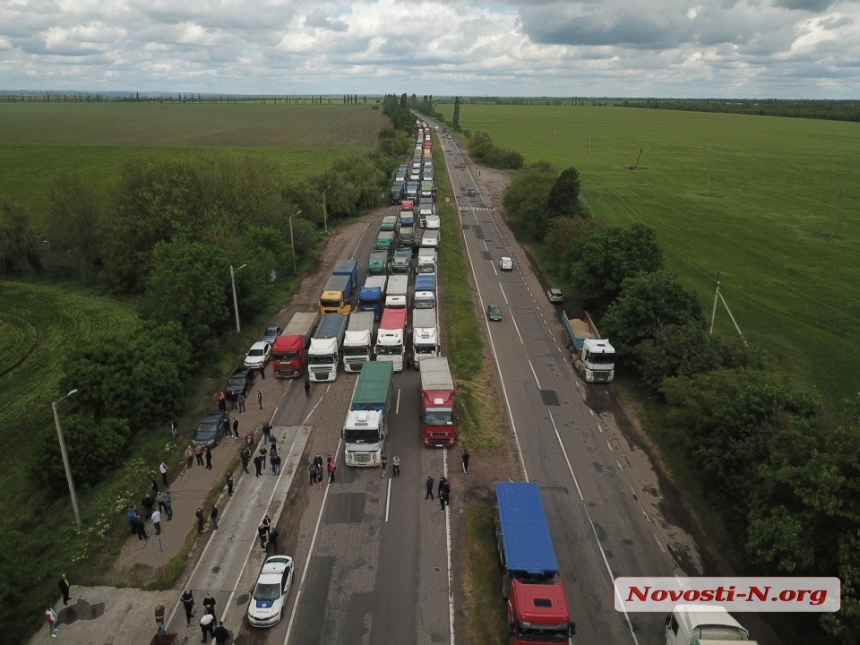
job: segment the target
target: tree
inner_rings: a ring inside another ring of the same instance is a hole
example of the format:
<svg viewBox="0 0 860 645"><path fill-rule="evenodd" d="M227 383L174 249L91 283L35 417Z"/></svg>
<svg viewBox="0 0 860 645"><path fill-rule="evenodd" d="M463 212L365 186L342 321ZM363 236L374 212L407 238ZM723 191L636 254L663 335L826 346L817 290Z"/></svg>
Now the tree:
<svg viewBox="0 0 860 645"><path fill-rule="evenodd" d="M657 328L652 338L645 339L634 347L632 353L633 363L638 370L646 387L654 392L659 392L663 379L675 376L690 376L711 371L723 366L723 347L718 338L708 334L701 324L689 323L681 325L669 325Z"/></svg>
<svg viewBox="0 0 860 645"><path fill-rule="evenodd" d="M100 200L90 185L83 183L77 174L64 174L57 177L52 183L49 190L49 207L46 217L46 235L50 243L51 254L57 262L67 263L64 258L72 256L71 268L78 277L88 277L94 275L101 264L100 249L102 243L100 228L102 215Z"/></svg>
<svg viewBox="0 0 860 645"><path fill-rule="evenodd" d="M573 248L575 243L580 242L592 233L604 227L600 220L561 217L554 217L548 221L543 242L551 259L559 269L565 281L569 274L569 269L573 262Z"/></svg>
<svg viewBox="0 0 860 645"><path fill-rule="evenodd" d="M547 203L548 194L556 178L555 171L546 172L544 165L530 168L525 172L515 178L504 191L502 202L504 208L515 227L520 231L536 239L543 239L549 223L550 215Z"/></svg>
<svg viewBox="0 0 860 645"><path fill-rule="evenodd" d="M38 251L38 241L31 225L29 216L23 207L5 202L0 202L0 273L19 273L33 271L38 271L41 267Z"/></svg>
<svg viewBox="0 0 860 645"><path fill-rule="evenodd" d="M548 199L548 204L550 209L554 215L565 216L572 216L579 213L578 205L580 186L579 174L577 169L572 167L564 170L559 176L551 190Z"/></svg>
<svg viewBox="0 0 860 645"><path fill-rule="evenodd" d="M651 273L641 273L625 280L622 284L621 294L608 309L601 323L601 329L612 341L615 348L622 354L633 353L637 345L670 326L694 325L702 328L705 323L701 305L696 294L682 285L674 275L664 270Z"/></svg>
<svg viewBox="0 0 860 645"><path fill-rule="evenodd" d="M574 254L575 259L570 271L572 282L584 306L600 314L605 311L620 294L623 281L638 274L657 271L663 267L663 256L655 231L641 224L635 224L629 229L609 227L595 232L575 247Z"/></svg>
<svg viewBox="0 0 860 645"><path fill-rule="evenodd" d="M453 110L452 121L452 126L454 130L458 132L461 130L460 119L460 97L455 97Z"/></svg>

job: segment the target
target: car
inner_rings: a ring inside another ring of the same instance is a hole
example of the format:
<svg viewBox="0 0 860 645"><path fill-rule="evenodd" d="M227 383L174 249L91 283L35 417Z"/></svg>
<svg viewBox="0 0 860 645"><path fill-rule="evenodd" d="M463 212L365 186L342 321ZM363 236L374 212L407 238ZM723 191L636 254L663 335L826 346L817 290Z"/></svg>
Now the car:
<svg viewBox="0 0 860 645"><path fill-rule="evenodd" d="M252 593L247 612L248 622L255 627L272 627L281 620L293 580L295 568L294 560L290 556L282 555L276 555L268 558L265 562L258 577Z"/></svg>
<svg viewBox="0 0 860 645"><path fill-rule="evenodd" d="M549 288L546 290L546 294L549 301L553 303L563 303L563 295L561 290L557 288Z"/></svg>
<svg viewBox="0 0 860 645"><path fill-rule="evenodd" d="M197 429L192 439L192 445L212 448L218 445L221 436L226 434L228 430L230 422L229 416L227 412L222 410L214 410L206 414Z"/></svg>
<svg viewBox="0 0 860 645"><path fill-rule="evenodd" d="M490 303L487 308L487 316L490 321L498 322L502 321L502 314L501 309L499 305L494 303Z"/></svg>
<svg viewBox="0 0 860 645"><path fill-rule="evenodd" d="M469 197L473 197L477 196L477 193L475 189L473 188L469 188L467 191L467 193Z"/></svg>
<svg viewBox="0 0 860 645"><path fill-rule="evenodd" d="M243 396L247 397L248 392L254 384L255 379L253 370L243 367L236 370L230 377L224 390L227 397L230 401L235 401L240 392Z"/></svg>
<svg viewBox="0 0 860 645"><path fill-rule="evenodd" d="M262 341L258 341L252 345L245 357L244 364L245 367L250 368L259 369L264 367L268 361L271 350L271 346L269 343Z"/></svg>
<svg viewBox="0 0 860 645"><path fill-rule="evenodd" d="M505 271L513 271L513 262L512 258L507 256L502 256L499 261L499 266L500 270Z"/></svg>
<svg viewBox="0 0 860 645"><path fill-rule="evenodd" d="M273 345L277 337L281 332L281 326L268 326L263 335L260 337L259 342L264 342Z"/></svg>

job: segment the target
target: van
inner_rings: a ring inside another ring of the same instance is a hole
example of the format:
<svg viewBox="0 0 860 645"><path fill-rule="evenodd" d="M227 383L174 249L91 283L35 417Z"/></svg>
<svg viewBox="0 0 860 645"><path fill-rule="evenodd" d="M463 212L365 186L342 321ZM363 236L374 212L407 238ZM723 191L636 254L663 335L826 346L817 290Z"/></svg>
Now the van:
<svg viewBox="0 0 860 645"><path fill-rule="evenodd" d="M726 641L740 645L756 645L755 641L749 640L749 632L743 627L723 608L713 605L677 605L672 612L666 619L665 625L666 645L695 645L706 642L717 642L722 643Z"/></svg>

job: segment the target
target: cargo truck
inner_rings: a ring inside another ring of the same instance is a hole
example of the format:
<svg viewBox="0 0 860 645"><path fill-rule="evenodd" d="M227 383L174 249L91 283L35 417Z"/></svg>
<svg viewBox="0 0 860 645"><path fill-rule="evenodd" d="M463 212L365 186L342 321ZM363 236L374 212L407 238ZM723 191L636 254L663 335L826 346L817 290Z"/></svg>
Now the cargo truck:
<svg viewBox="0 0 860 645"><path fill-rule="evenodd" d="M351 310L351 303L350 301L355 284L351 275L331 275L324 288L319 301L319 310L321 317L331 313L339 313L347 316Z"/></svg>
<svg viewBox="0 0 860 645"><path fill-rule="evenodd" d="M403 307L407 307L408 293L408 276L402 275L393 275L389 277L386 295L386 307L389 307L390 298L398 298L398 303L401 302Z"/></svg>
<svg viewBox="0 0 860 645"><path fill-rule="evenodd" d="M429 291L435 293L436 289L436 278L435 274L420 274L416 276L415 283L415 291Z"/></svg>
<svg viewBox="0 0 860 645"><path fill-rule="evenodd" d="M293 316L281 334L277 336L273 344L270 356L274 374L276 378L298 378L303 373L307 360L307 348L321 316L316 312L297 312Z"/></svg>
<svg viewBox="0 0 860 645"><path fill-rule="evenodd" d="M386 267L388 259L388 255L386 251L382 250L372 250L369 256L367 273L372 276L379 275L386 275L387 271Z"/></svg>
<svg viewBox="0 0 860 645"><path fill-rule="evenodd" d="M400 204L405 193L405 175L398 175L395 182L392 186L390 193L390 203L393 205Z"/></svg>
<svg viewBox="0 0 860 645"><path fill-rule="evenodd" d="M438 229L428 229L424 231L421 240L421 248L438 248L440 243L441 231Z"/></svg>
<svg viewBox="0 0 860 645"><path fill-rule="evenodd" d="M387 276L383 275L381 276L369 276L366 280L364 285L360 289L357 310L361 312L366 311L372 311L374 314L374 319L378 322L381 318L385 300L385 292L387 280Z"/></svg>
<svg viewBox="0 0 860 645"><path fill-rule="evenodd" d="M587 382L611 382L614 377L614 371L615 351L609 341L601 338L597 329L587 312L576 312L570 318L565 311L560 311L560 318L566 333L565 344L572 353L572 362L575 368Z"/></svg>
<svg viewBox="0 0 860 645"><path fill-rule="evenodd" d="M342 434L345 445L345 461L348 466L361 467L374 467L380 465L383 448L388 429L388 418L391 407L393 391L393 376L392 363L385 361L373 361L365 364L358 377Z"/></svg>
<svg viewBox="0 0 860 645"><path fill-rule="evenodd" d="M393 371L398 372L403 370L405 351L404 337L408 312L407 308L397 309L385 307L377 335L375 351L377 361L390 361L393 365Z"/></svg>
<svg viewBox="0 0 860 645"><path fill-rule="evenodd" d="M435 309L436 305L436 300L435 293L431 291L415 291L413 298L413 310L420 310Z"/></svg>
<svg viewBox="0 0 860 645"><path fill-rule="evenodd" d="M373 352L374 313L369 312L353 312L350 316L343 343L342 351L344 368L346 372L361 372L363 364L370 360Z"/></svg>
<svg viewBox="0 0 860 645"><path fill-rule="evenodd" d="M507 622L511 645L569 643L575 632L575 624L571 620L564 584L560 579L559 568L539 489L536 483L496 482L496 533L498 550L503 572L503 595L507 602L508 611Z"/></svg>
<svg viewBox="0 0 860 645"><path fill-rule="evenodd" d="M455 443L457 436L457 417L455 409L455 389L447 358L443 357L428 357L421 360L420 413L419 418L421 422L422 440L426 447L449 447Z"/></svg>
<svg viewBox="0 0 860 645"><path fill-rule="evenodd" d="M392 215L390 216L386 216L384 217L380 226L380 231L383 232L394 231L396 227L397 221L397 215Z"/></svg>
<svg viewBox="0 0 860 645"><path fill-rule="evenodd" d="M337 376L337 370L345 332L349 316L333 313L323 317L311 341L308 353L308 368L310 380L316 382L334 381Z"/></svg>
<svg viewBox="0 0 860 645"><path fill-rule="evenodd" d="M699 605L677 605L671 614L667 617L665 625L666 645L722 645L727 642L733 645L757 645L756 641L749 640L749 632L722 607L711 605Z"/></svg>
<svg viewBox="0 0 860 645"><path fill-rule="evenodd" d="M389 263L389 272L392 274L410 274L412 254L411 248L400 248L395 251Z"/></svg>
<svg viewBox="0 0 860 645"><path fill-rule="evenodd" d="M412 249L415 244L415 240L414 229L412 225L406 225L400 224L397 237L396 248L399 250L405 249L409 251L409 257L411 260Z"/></svg>
<svg viewBox="0 0 860 645"><path fill-rule="evenodd" d="M428 198L432 199L435 195L433 181L425 177L424 181L422 181L420 189L420 195L421 199Z"/></svg>
<svg viewBox="0 0 860 645"><path fill-rule="evenodd" d="M416 369L420 369L420 362L428 358L434 358L439 356L437 312L435 308L431 309L413 309L412 325L413 329L413 364Z"/></svg>
<svg viewBox="0 0 860 645"><path fill-rule="evenodd" d="M385 251L389 258L394 251L395 231L393 230L380 230L376 237L375 250L380 250Z"/></svg>
<svg viewBox="0 0 860 645"><path fill-rule="evenodd" d="M437 265L437 253L435 249L429 248L423 248L418 251L417 265L416 270L418 274L427 273L435 274Z"/></svg>

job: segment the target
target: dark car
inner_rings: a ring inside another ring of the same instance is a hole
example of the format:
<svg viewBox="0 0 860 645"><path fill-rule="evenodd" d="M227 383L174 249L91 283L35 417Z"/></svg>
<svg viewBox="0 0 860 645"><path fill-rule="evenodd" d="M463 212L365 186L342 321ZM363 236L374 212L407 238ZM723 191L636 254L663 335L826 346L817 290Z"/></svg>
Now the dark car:
<svg viewBox="0 0 860 645"><path fill-rule="evenodd" d="M226 434L230 421L227 411L214 410L206 414L197 429L192 440L192 444L196 446L210 447L211 448L217 446L222 435Z"/></svg>
<svg viewBox="0 0 860 645"><path fill-rule="evenodd" d="M269 326L259 340L260 342L264 342L270 344L268 345L273 345L277 337L281 332L281 327L277 326Z"/></svg>
<svg viewBox="0 0 860 645"><path fill-rule="evenodd" d="M501 309L498 304L490 303L487 308L488 320L498 322L502 321L502 313Z"/></svg>
<svg viewBox="0 0 860 645"><path fill-rule="evenodd" d="M248 368L243 367L236 370L228 380L225 390L225 394L229 400L234 401L240 392L243 396L247 397L249 391L254 384L254 380L255 376L254 371Z"/></svg>

